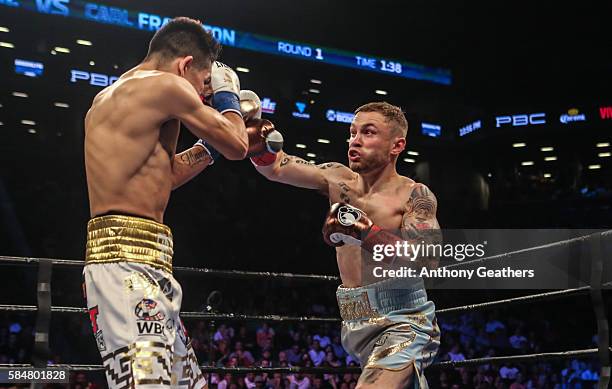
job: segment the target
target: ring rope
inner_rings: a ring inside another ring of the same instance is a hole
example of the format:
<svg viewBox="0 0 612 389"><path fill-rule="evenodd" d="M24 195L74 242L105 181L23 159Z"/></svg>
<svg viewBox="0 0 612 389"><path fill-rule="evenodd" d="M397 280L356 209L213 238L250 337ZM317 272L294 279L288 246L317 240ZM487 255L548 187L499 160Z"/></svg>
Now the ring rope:
<svg viewBox="0 0 612 389"><path fill-rule="evenodd" d="M267 272L262 272L231 270L218 270L205 268L183 267L176 266L172 269L183 272L189 272L215 276L220 276L232 278L256 278L263 277L287 279L304 280L340 281L338 276L321 275L311 274L302 274ZM486 261L505 258L513 256L542 250L558 246L564 246L579 242L583 242L598 235L602 237L607 236L612 236L612 230L605 231L545 244L517 250L464 262L460 262L445 266L448 269ZM70 260L47 258L26 257L12 256L0 256L0 262L27 263L38 263L41 259L50 260L54 265L67 266L84 266L85 262L81 260Z"/></svg>
<svg viewBox="0 0 612 389"><path fill-rule="evenodd" d="M288 279L302 281L330 281L339 282L340 278L336 276L312 274L297 274L286 272L261 272L233 270L221 270L205 268L201 268L174 266L173 271L192 273L197 273L203 275L242 279L263 278ZM27 264L35 264L45 260L51 261L53 265L64 266L84 266L86 261L80 260L70 260L50 258L24 257L14 256L0 256L0 262Z"/></svg>
<svg viewBox="0 0 612 389"><path fill-rule="evenodd" d="M503 305L519 303L528 303L543 300L547 300L586 293L591 290L591 286L587 286L578 288L559 291L548 292L512 298L480 303L440 309L436 309L436 314L444 314L489 308ZM181 318L194 318L212 320L241 320L289 322L340 322L341 318L331 317L286 316L280 315L260 315L208 313L204 312L181 312ZM0 304L0 311L8 311L37 312L37 307L33 305L18 305ZM79 307L51 306L51 312L60 313L88 313L87 309ZM604 287L612 287L612 281L602 285Z"/></svg>
<svg viewBox="0 0 612 389"><path fill-rule="evenodd" d="M605 231L568 239L530 247L523 249L516 250L481 258L475 259L470 261L460 262L448 265L443 267L450 269L458 267L470 265L473 263L479 263L487 261L507 258L522 254L535 252L551 248L565 246L577 243L582 243L589 240L607 236L612 236L612 230L607 230Z"/></svg>
<svg viewBox="0 0 612 389"><path fill-rule="evenodd" d="M567 351L492 357L477 358L460 361L445 361L432 364L429 368L443 369L481 365L490 363L540 361L557 360L561 360L573 358L586 358L598 355L598 349L580 349ZM226 367L217 367L204 365L199 368L205 373L219 372L240 374L253 373L337 373L359 373L362 369L358 367L341 367L337 368L325 367L236 367L232 368ZM82 364L58 364L56 365L48 365L47 368L67 369L71 371L99 371L104 370L104 365ZM0 368L28 368L33 366L30 364L0 364Z"/></svg>

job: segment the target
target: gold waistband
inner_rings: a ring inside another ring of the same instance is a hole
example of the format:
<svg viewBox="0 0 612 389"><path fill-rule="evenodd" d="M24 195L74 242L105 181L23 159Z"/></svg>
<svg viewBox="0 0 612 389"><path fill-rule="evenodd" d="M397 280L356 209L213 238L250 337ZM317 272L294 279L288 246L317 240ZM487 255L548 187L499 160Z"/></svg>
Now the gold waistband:
<svg viewBox="0 0 612 389"><path fill-rule="evenodd" d="M167 271L172 272L173 241L171 231L169 227L151 220L136 217L120 215L109 215L93 218L88 222L87 229L86 264L127 261L147 264Z"/></svg>

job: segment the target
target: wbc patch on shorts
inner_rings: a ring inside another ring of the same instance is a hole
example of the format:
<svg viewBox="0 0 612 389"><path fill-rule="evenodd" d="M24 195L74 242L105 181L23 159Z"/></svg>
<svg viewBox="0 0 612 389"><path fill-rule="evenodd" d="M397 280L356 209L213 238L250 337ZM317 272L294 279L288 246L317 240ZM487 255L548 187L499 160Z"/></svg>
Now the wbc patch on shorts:
<svg viewBox="0 0 612 389"><path fill-rule="evenodd" d="M160 306L157 301L148 298L144 298L135 306L134 313L137 318L136 324L139 335L144 335L157 336L166 339L166 330L171 330L174 326L173 320L169 319L164 323L166 316L160 309Z"/></svg>

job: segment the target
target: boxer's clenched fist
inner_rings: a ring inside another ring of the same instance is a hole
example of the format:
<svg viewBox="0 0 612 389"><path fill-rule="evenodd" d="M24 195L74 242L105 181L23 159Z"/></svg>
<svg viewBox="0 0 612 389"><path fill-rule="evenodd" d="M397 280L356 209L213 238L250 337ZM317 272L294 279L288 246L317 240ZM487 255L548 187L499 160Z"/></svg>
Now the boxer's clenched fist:
<svg viewBox="0 0 612 389"><path fill-rule="evenodd" d="M324 240L328 245L336 247L346 245L362 245L362 239L368 234L373 224L365 212L355 207L342 203L336 203L331 206L324 224L322 232Z"/></svg>
<svg viewBox="0 0 612 389"><path fill-rule="evenodd" d="M253 119L246 123L249 146L247 156L249 156L254 164L258 166L264 166L272 164L276 159L276 153L282 150L283 142L283 137L281 133L276 130L273 123L266 119Z"/></svg>

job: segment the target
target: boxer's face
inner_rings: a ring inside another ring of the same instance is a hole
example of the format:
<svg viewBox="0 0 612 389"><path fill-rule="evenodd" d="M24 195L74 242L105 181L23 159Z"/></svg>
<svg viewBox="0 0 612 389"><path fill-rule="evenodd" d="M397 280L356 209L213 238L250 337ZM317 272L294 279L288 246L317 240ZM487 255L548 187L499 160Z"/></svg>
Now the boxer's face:
<svg viewBox="0 0 612 389"><path fill-rule="evenodd" d="M349 166L352 170L358 173L366 173L383 167L391 162L395 144L396 137L394 134L390 123L387 123L385 117L381 114L377 112L359 112L355 117L350 128L350 134L348 154Z"/></svg>
<svg viewBox="0 0 612 389"><path fill-rule="evenodd" d="M179 74L184 78L190 82L200 96L206 97L212 94L211 82L211 70L212 62L203 68L199 68L193 65L193 56L186 56L179 63Z"/></svg>

